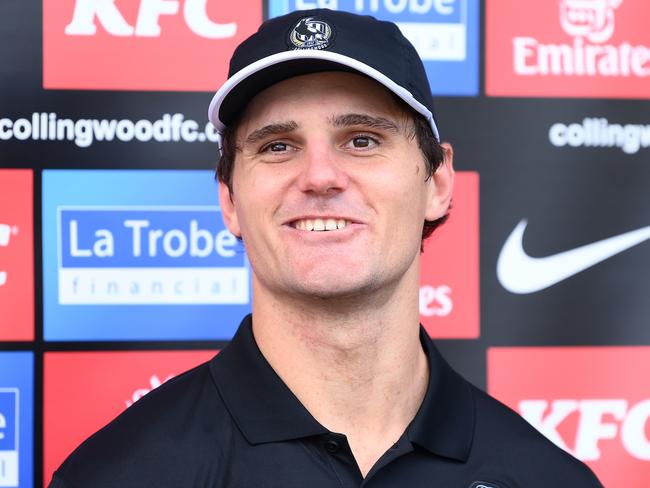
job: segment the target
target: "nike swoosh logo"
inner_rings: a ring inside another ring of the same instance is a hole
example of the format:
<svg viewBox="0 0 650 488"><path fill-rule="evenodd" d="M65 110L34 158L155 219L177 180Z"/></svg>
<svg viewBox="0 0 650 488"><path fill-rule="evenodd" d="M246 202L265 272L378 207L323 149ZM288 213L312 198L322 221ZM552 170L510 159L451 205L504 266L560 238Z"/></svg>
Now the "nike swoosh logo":
<svg viewBox="0 0 650 488"><path fill-rule="evenodd" d="M527 220L521 220L507 239L500 253L497 264L497 277L503 287L510 292L520 294L532 293L545 289L579 273L584 270L632 247L650 239L650 226L631 231L553 255L545 257L537 258L527 255L523 248L523 235L527 225Z"/></svg>

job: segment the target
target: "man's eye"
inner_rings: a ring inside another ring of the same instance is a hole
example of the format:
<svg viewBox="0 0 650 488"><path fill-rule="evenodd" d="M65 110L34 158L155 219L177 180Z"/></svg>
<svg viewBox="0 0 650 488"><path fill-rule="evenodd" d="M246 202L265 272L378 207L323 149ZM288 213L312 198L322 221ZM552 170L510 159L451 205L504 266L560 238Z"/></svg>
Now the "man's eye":
<svg viewBox="0 0 650 488"><path fill-rule="evenodd" d="M373 147L377 144L377 141L373 138L369 136L355 136L351 141L352 146L355 148L365 149Z"/></svg>
<svg viewBox="0 0 650 488"><path fill-rule="evenodd" d="M285 143L281 142L274 142L265 146L262 150L262 152L282 152L287 151L288 147L289 146Z"/></svg>

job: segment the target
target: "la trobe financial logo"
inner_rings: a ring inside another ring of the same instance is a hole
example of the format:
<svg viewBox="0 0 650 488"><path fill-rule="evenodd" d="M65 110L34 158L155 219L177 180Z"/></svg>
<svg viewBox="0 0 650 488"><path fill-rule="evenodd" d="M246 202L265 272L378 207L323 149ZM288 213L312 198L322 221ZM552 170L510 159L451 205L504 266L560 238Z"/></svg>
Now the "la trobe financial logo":
<svg viewBox="0 0 650 488"><path fill-rule="evenodd" d="M488 0L486 15L486 92L491 96L589 97L600 98L650 98L650 34L646 20L650 11L650 4L641 0L557 0L542 2L521 2L517 0Z"/></svg>
<svg viewBox="0 0 650 488"><path fill-rule="evenodd" d="M213 204L217 197L216 185L209 171L68 171L48 170L43 173L43 241L51 244L43 249L44 277L44 335L47 340L108 340L230 338L242 316L250 311L250 284L248 263L242 244L224 227L219 208Z"/></svg>
<svg viewBox="0 0 650 488"><path fill-rule="evenodd" d="M43 0L43 84L46 89L93 89L195 91L213 91L227 76L227 60L236 46L253 32L262 20L262 3L258 0L240 0L236 2L213 0Z"/></svg>

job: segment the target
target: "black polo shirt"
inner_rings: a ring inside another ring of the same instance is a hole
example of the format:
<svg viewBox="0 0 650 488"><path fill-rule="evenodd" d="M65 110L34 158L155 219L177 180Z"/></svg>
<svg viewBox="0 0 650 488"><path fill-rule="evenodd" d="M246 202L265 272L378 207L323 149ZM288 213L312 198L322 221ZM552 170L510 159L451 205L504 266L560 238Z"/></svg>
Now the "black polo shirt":
<svg viewBox="0 0 650 488"><path fill-rule="evenodd" d="M81 445L56 472L49 488L236 487L320 488L333 487L547 488L552 487L590 488L602 486L588 468L552 444L515 413L462 379L443 359L425 332L421 330L421 341L428 358L430 369L429 385L421 408L397 443L385 452L363 479L344 434L331 432L317 422L281 380L260 353L252 334L252 319L247 316L231 343L212 360L167 382L141 399L112 422Z"/></svg>

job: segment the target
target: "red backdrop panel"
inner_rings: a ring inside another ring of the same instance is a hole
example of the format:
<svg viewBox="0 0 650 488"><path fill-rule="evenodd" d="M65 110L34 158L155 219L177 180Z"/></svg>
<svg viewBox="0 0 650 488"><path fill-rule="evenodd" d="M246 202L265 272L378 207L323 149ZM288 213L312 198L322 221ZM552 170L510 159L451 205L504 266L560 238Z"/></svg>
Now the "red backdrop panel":
<svg viewBox="0 0 650 488"><path fill-rule="evenodd" d="M229 58L236 46L256 30L262 19L262 3L258 0L240 0L236 2L192 0L162 0L157 2L134 0L117 0L109 2L99 2L84 0L43 0L43 84L46 89L95 89L187 91L214 91L226 78Z"/></svg>
<svg viewBox="0 0 650 488"><path fill-rule="evenodd" d="M44 361L44 485L49 482L54 471L72 451L84 440L114 418L132 403L152 389L178 374L209 360L216 353L212 351L131 351L125 352L84 352L46 353Z"/></svg>
<svg viewBox="0 0 650 488"><path fill-rule="evenodd" d="M640 480L650 480L650 383L647 379L647 373L650 369L650 347L532 347L528 348L492 348L488 350L488 389L490 393L518 412L555 443L588 464L608 488L625 488L641 486Z"/></svg>
<svg viewBox="0 0 650 488"><path fill-rule="evenodd" d="M0 341L29 341L34 339L34 301L33 226L33 170L15 169L17 170L0 169Z"/></svg>
<svg viewBox="0 0 650 488"><path fill-rule="evenodd" d="M480 336L479 283L480 274L479 263L479 175L475 172L458 172L456 177L453 201L449 220L425 242L421 263L420 290L420 320L429 334L436 338L475 338Z"/></svg>
<svg viewBox="0 0 650 488"><path fill-rule="evenodd" d="M488 0L486 12L486 92L493 96L650 98L650 31L647 27L647 19L650 14L650 3L644 0L613 0L591 1L562 0L529 2L518 0Z"/></svg>

